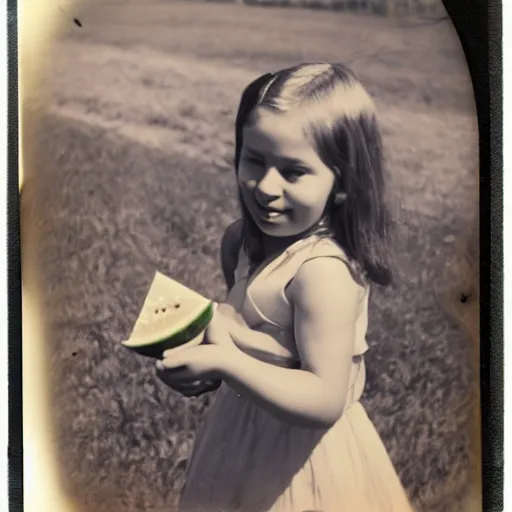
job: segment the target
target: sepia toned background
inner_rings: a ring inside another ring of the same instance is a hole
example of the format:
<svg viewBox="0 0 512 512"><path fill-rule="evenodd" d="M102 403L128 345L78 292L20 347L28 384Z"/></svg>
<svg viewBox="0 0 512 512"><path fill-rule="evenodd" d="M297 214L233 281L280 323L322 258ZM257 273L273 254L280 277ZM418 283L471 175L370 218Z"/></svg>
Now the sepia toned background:
<svg viewBox="0 0 512 512"><path fill-rule="evenodd" d="M331 9L250 5L239 2L194 2L121 0L58 5L59 35L25 76L38 72L39 90L24 103L25 114L35 121L24 125L26 167L22 195L23 250L36 262L40 284L39 309L45 326L49 381L63 483L85 511L170 511L174 508L196 430L210 398L183 399L155 378L154 361L130 353L118 343L129 335L156 269L219 301L225 293L218 254L221 233L237 214L233 161L235 112L242 89L259 74L303 61L341 61L351 66L375 99L379 110L397 225L394 243L397 276L395 289L374 291L370 313L368 380L363 402L383 439L418 511L466 511L471 487L471 437L478 405L478 376L474 371L475 342L455 322L462 288L465 309L476 301L469 264L477 261L478 139L473 94L465 59L453 27L439 3L414 1L379 4L330 4Z"/></svg>

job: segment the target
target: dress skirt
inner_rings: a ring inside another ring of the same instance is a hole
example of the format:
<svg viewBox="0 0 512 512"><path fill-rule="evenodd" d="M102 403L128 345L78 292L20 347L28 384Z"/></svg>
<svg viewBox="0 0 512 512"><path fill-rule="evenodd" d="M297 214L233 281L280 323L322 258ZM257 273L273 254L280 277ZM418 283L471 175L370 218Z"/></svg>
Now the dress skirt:
<svg viewBox="0 0 512 512"><path fill-rule="evenodd" d="M181 497L180 512L410 512L412 508L387 452L373 424L359 401L349 405L336 424L327 430L302 428L280 421L252 402L240 396L225 384L221 385L208 413L204 424L198 434L193 453L188 465L186 481Z"/></svg>

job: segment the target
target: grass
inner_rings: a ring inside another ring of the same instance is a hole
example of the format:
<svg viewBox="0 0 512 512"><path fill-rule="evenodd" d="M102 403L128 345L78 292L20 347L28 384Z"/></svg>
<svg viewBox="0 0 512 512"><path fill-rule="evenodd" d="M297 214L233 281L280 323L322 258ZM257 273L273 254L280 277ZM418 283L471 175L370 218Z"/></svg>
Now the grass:
<svg viewBox="0 0 512 512"><path fill-rule="evenodd" d="M45 83L51 95L30 148L38 171L28 175L23 197L27 247L34 249L44 274L43 304L52 332L50 348L62 463L67 484L88 511L173 511L182 481L184 467L209 397L185 400L155 379L153 362L128 352L118 343L128 335L156 269L218 300L225 294L218 257L220 234L237 214L232 167L234 113L241 90L257 73L305 60L338 60L351 63L375 98L379 108L397 220L396 252L397 288L374 291L371 306L367 385L364 401L418 510L440 511L468 510L462 501L468 489L472 411L477 398L471 366L474 346L440 304L446 292L457 297L461 269L456 241L471 230L477 194L477 132L467 68L452 27L440 25L399 29L396 21L337 13L162 1L145 4L124 1L122 10L108 3L80 13L83 29L71 28L55 46Z"/></svg>
<svg viewBox="0 0 512 512"><path fill-rule="evenodd" d="M320 9L382 15L392 16L423 15L428 15L431 20L446 15L443 3L438 0L206 0L204 1L231 2L241 3L247 5L259 5L271 7L284 7L297 8Z"/></svg>

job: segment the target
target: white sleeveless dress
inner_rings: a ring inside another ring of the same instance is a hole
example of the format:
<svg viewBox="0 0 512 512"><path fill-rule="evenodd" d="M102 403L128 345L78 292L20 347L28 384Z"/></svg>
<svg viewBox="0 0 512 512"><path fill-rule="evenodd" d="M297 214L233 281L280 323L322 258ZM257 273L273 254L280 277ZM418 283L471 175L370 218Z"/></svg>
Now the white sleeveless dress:
<svg viewBox="0 0 512 512"><path fill-rule="evenodd" d="M355 340L349 390L344 413L334 426L326 430L308 429L280 421L251 401L241 397L224 383L219 388L197 437L188 468L180 505L180 512L410 512L412 508L381 439L359 401L364 388L365 370L363 355L367 350L366 333L368 318L368 291L362 293ZM252 356L270 363L286 367L301 366L293 335L293 312L284 292L285 288L305 261L319 257L334 257L347 261L343 251L333 241L313 235L296 243L248 278L248 263L245 253L241 250L234 285L227 299L243 316L250 327L274 334L275 343L264 346L240 348Z"/></svg>

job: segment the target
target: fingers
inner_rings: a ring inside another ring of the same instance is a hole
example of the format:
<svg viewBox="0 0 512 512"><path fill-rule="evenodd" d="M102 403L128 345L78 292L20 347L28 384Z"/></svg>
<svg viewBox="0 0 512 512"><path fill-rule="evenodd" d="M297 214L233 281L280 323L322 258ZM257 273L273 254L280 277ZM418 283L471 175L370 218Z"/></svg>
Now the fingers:
<svg viewBox="0 0 512 512"><path fill-rule="evenodd" d="M170 369L185 365L204 351L200 345L194 345L192 346L187 346L165 350L162 354L162 359L157 362L157 367L159 367L159 363L162 363L162 368ZM204 336L203 332L200 336Z"/></svg>
<svg viewBox="0 0 512 512"><path fill-rule="evenodd" d="M177 353L174 349L170 349L163 352L161 360L157 360L156 365L157 369L170 371L173 370L177 370L181 369L186 366L190 359L190 355L187 350L187 354L183 354Z"/></svg>
<svg viewBox="0 0 512 512"><path fill-rule="evenodd" d="M174 350L165 351L163 355L163 359L157 361L156 366L157 370L166 373L166 379L177 381L191 381L201 379L216 378L223 361L223 351L217 347L209 345L203 345L178 352L177 354Z"/></svg>
<svg viewBox="0 0 512 512"><path fill-rule="evenodd" d="M203 347L196 347L177 352L173 349L163 352L163 359L156 361L156 365L157 371L165 374L166 381L192 381L201 379L208 370L211 357L208 357L209 352Z"/></svg>
<svg viewBox="0 0 512 512"><path fill-rule="evenodd" d="M170 370L193 366L197 363L202 363L209 360L212 356L212 348L206 344L201 344L201 345L190 347L182 350L172 349L165 350L162 355L162 359L157 362L157 368Z"/></svg>
<svg viewBox="0 0 512 512"><path fill-rule="evenodd" d="M162 360L157 361L157 367L159 362L163 364L163 361L167 360L168 361L179 361L180 359L180 352L176 349L167 349L169 350L165 350L162 354Z"/></svg>

